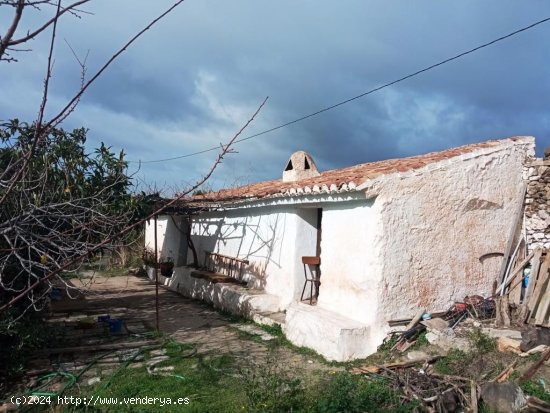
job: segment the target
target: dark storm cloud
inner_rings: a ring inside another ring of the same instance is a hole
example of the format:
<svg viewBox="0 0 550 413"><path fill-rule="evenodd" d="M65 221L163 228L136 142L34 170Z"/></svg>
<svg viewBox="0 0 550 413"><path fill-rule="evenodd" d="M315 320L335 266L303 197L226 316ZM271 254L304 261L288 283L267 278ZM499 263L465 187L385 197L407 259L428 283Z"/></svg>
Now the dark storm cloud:
<svg viewBox="0 0 550 413"><path fill-rule="evenodd" d="M280 2L189 0L129 49L89 91L67 125L90 127L90 145L103 140L118 148L125 148L131 160L159 159L199 151L228 139L243 124L266 94L271 97L266 107L244 136L276 126L376 87L550 15L550 6L541 0L522 4L509 0L446 2L424 0L387 2L356 0L337 2L305 0ZM392 87L310 119L239 144L238 154L228 157L213 178L212 186L228 185L278 177L289 155L300 148L311 152L322 170L370 161L412 155L473 142L519 134L535 134L539 149L550 144L550 78L548 74L550 24L546 24ZM89 49L89 73L100 66L114 50L171 2L95 0L90 8L94 15L62 22L60 38L66 38L81 57ZM14 66L0 66L0 76L9 84L0 95L0 119L14 113L35 114L41 76L35 54ZM213 152L170 162L143 164L138 174L143 181L182 185L192 182L212 164ZM56 80L53 87L52 106L63 103L78 84L78 68L67 46L60 42L56 56ZM35 50L43 50L44 40L37 39Z"/></svg>

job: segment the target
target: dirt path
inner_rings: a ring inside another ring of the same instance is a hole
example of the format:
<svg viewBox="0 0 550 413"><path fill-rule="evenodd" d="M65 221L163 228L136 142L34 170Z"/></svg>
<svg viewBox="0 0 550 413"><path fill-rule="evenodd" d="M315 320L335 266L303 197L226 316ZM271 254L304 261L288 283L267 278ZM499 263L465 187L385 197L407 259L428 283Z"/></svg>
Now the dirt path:
<svg viewBox="0 0 550 413"><path fill-rule="evenodd" d="M234 357L257 362L266 358L270 350L276 353L277 359L288 368L325 369L334 369L309 356L301 354L285 346L272 346L258 339L247 339L237 328L242 326L242 322L235 321L231 318L197 301L186 298L176 293L161 287L159 290L160 328L162 332L183 343L195 344L198 352L204 354L230 354ZM68 317L80 314L96 317L102 313L123 318L129 329L142 323L150 329L155 328L155 286L148 279L131 275L127 276L105 277L96 274L92 279L73 280L73 285L86 289L86 295L74 300L64 300L53 305L54 317Z"/></svg>

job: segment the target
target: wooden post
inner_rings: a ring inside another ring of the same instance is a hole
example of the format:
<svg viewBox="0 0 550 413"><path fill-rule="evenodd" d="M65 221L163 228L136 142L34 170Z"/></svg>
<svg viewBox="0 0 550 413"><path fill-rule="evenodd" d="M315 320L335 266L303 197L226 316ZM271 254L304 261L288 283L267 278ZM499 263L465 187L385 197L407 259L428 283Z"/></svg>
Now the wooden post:
<svg viewBox="0 0 550 413"><path fill-rule="evenodd" d="M519 225L521 225L523 214L525 197L527 190L527 183L524 182L520 191L520 201L517 206L517 209L514 214L513 223L508 236L508 240L503 259L499 276L499 282L503 282L511 252L513 247L514 240L518 230Z"/></svg>
<svg viewBox="0 0 550 413"><path fill-rule="evenodd" d="M159 311L159 304L158 271L158 250L157 227L157 214L154 217L154 231L155 265L154 269L155 273L155 300L156 322L156 328L157 332L160 332Z"/></svg>

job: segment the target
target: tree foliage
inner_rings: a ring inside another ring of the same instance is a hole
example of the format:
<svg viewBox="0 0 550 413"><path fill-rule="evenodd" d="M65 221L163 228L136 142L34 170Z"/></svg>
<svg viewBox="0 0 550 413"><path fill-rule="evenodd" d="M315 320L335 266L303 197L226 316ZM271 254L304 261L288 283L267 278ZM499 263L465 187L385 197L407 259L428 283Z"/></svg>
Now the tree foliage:
<svg viewBox="0 0 550 413"><path fill-rule="evenodd" d="M69 132L59 128L53 129L36 145L31 158L27 160L26 170L11 191L7 192L6 185L24 162L35 134L34 125L13 120L0 125L0 197L5 199L0 210L0 302L5 302L25 289L30 283L59 268L64 263L86 256L86 252L105 239L114 236L137 217L139 199L130 195L131 177L127 175L127 166L123 152L116 154L104 144L91 153L85 152L86 129L80 128ZM39 298L47 292L53 283L61 284L65 280L59 275L44 284L43 288L29 292L29 296L19 304L17 313L27 310L29 306L38 307L40 302Z"/></svg>

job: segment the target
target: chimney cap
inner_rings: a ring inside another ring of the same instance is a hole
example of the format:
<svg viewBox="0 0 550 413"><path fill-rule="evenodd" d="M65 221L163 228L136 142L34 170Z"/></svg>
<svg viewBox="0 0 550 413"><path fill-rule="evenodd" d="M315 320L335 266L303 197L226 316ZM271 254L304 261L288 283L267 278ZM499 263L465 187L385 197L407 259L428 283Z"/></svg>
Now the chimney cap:
<svg viewBox="0 0 550 413"><path fill-rule="evenodd" d="M315 177L320 175L313 159L306 151L298 151L293 153L289 159L283 172L283 182L294 182L303 179Z"/></svg>

